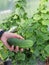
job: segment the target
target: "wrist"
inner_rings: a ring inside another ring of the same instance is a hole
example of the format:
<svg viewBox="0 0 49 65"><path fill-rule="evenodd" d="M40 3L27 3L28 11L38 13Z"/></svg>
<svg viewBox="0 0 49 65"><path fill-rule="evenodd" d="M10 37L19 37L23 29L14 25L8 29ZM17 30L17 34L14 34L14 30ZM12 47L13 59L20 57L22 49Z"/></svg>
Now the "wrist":
<svg viewBox="0 0 49 65"><path fill-rule="evenodd" d="M0 29L0 40L2 36L4 34L5 30Z"/></svg>

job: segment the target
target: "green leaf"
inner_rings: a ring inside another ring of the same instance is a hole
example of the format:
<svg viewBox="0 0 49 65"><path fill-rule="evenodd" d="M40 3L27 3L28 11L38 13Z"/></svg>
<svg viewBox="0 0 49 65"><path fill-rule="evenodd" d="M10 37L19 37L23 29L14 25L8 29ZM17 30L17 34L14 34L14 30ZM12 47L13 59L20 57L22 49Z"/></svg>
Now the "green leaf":
<svg viewBox="0 0 49 65"><path fill-rule="evenodd" d="M32 29L35 30L41 27L41 25L37 22L32 25Z"/></svg>
<svg viewBox="0 0 49 65"><path fill-rule="evenodd" d="M43 20L42 23L42 25L49 25L49 20Z"/></svg>
<svg viewBox="0 0 49 65"><path fill-rule="evenodd" d="M14 56L14 52L8 50L8 56L10 57Z"/></svg>
<svg viewBox="0 0 49 65"><path fill-rule="evenodd" d="M37 58L39 55L40 54L38 49L34 50L34 53Z"/></svg>
<svg viewBox="0 0 49 65"><path fill-rule="evenodd" d="M43 33L47 33L48 31L46 26L43 26L42 25L41 30Z"/></svg>
<svg viewBox="0 0 49 65"><path fill-rule="evenodd" d="M15 58L18 60L20 60L24 61L25 59L25 54L20 52L18 53L17 53Z"/></svg>
<svg viewBox="0 0 49 65"><path fill-rule="evenodd" d="M0 49L2 49L3 44L4 43L0 42Z"/></svg>
<svg viewBox="0 0 49 65"><path fill-rule="evenodd" d="M48 44L45 48L45 50L49 56L49 46Z"/></svg>
<svg viewBox="0 0 49 65"><path fill-rule="evenodd" d="M29 65L37 65L37 61L31 58L30 58L28 63L26 64Z"/></svg>
<svg viewBox="0 0 49 65"><path fill-rule="evenodd" d="M45 20L45 19L49 19L49 14L41 14L41 18Z"/></svg>
<svg viewBox="0 0 49 65"><path fill-rule="evenodd" d="M46 12L47 14L47 10L41 10L41 12L45 14Z"/></svg>
<svg viewBox="0 0 49 65"><path fill-rule="evenodd" d="M35 14L33 18L35 20L36 20L37 23L39 19L40 21L41 17L41 16L37 14Z"/></svg>
<svg viewBox="0 0 49 65"><path fill-rule="evenodd" d="M6 58L8 58L8 51L3 49L1 51L0 49L0 53L5 61Z"/></svg>

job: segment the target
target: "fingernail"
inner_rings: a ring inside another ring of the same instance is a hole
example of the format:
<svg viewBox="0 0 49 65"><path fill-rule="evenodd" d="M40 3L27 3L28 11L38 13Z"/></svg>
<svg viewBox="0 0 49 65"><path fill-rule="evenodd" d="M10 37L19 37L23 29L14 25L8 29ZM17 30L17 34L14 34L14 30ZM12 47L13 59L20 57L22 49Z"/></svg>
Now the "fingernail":
<svg viewBox="0 0 49 65"><path fill-rule="evenodd" d="M23 50L25 49L20 49L21 52L25 51Z"/></svg>

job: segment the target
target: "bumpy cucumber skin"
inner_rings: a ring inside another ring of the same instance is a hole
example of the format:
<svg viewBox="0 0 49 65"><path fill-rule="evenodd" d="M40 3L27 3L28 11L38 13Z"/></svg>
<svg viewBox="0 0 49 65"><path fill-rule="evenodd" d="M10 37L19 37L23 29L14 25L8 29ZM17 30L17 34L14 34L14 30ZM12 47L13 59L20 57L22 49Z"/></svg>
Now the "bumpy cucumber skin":
<svg viewBox="0 0 49 65"><path fill-rule="evenodd" d="M25 40L14 38L9 38L7 41L9 45L19 46L21 48L29 48L33 46L33 41L31 40Z"/></svg>

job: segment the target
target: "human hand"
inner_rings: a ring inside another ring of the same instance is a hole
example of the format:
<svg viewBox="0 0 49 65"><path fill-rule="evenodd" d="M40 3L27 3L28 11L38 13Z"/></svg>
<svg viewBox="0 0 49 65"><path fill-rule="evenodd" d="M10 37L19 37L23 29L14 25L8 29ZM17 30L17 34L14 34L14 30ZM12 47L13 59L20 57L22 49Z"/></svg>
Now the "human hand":
<svg viewBox="0 0 49 65"><path fill-rule="evenodd" d="M15 50L13 45L11 46L8 45L7 40L9 38L14 38L25 39L23 37L19 35L14 33L4 32L1 38L1 40L6 47L11 51L18 52L19 51L19 47L17 46L16 46ZM20 50L21 51L23 51L22 47Z"/></svg>

